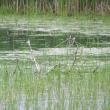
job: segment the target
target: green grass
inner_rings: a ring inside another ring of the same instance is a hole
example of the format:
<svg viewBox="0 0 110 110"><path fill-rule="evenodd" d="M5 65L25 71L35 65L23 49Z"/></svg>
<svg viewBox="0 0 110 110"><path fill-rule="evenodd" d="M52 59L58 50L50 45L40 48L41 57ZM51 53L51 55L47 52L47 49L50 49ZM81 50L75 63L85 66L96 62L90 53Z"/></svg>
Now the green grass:
<svg viewBox="0 0 110 110"><path fill-rule="evenodd" d="M17 61L1 61L0 59L0 107L5 108L2 110L20 110L20 107L23 106L23 101L24 103L24 108L27 110L31 108L34 110L64 110L67 106L67 110L77 110L81 108L83 109L81 110L86 110L90 108L90 110L98 110L98 107L101 106L102 110L109 110L110 106L110 89L109 85L110 79L110 68L109 64L106 64L102 66L104 67L100 67L94 72L97 63L92 63L92 68L87 67L89 66L87 62L86 66L82 65L77 67L78 66L74 66L71 70L66 66L65 65L63 73L59 65L54 69L48 73L46 75L45 73L39 74L35 73L35 72L32 67L33 63L32 61L19 61L17 64ZM22 16L23 20L35 21L36 19L45 20L52 20L56 19L62 22L64 21L68 21L73 19L77 19L86 21L88 19L98 20L102 20L107 24L109 24L109 16L103 17L98 16L94 19L90 17L82 16L65 17L59 16L61 17L53 16L46 16L42 15L38 16L31 17L33 16L24 16L12 15L8 16L8 13L5 17L1 15L1 19L3 18L12 20L15 19L20 20ZM38 61L41 63L44 61L55 61L64 60L68 59L68 57L62 56L58 57L54 56L47 56L43 57L39 57ZM88 56L89 61L91 61L91 62L95 59L94 56ZM99 59L106 58L102 55L101 58L98 56ZM81 59L78 59L79 64L80 63ZM90 41L93 42L97 42L95 41Z"/></svg>
<svg viewBox="0 0 110 110"><path fill-rule="evenodd" d="M58 110L62 110L66 107L70 110L78 110L80 107L85 110L89 108L90 106L90 110L94 110L98 109L97 106L98 103L102 103L102 110L109 110L110 104L109 106L110 98L110 89L109 85L110 79L110 67L109 65L105 65L94 73L86 68L82 67L78 69L76 68L72 68L74 69L70 70L67 68L64 69L66 70L62 73L60 68L58 67L57 67L52 71L47 74L39 74L41 75L34 74L30 71L23 69L22 73L17 67L16 72L17 73L12 74L9 69L8 66L2 66L1 72L0 95L0 103L4 103L7 109L10 110L18 110L20 106L20 101L25 100L24 103L28 110L30 106L31 107L35 110L36 110L38 106L43 107L42 110L46 108L40 104L45 103L46 103L45 101L47 101L47 109L52 110L56 109ZM23 65L19 65L22 70ZM9 81L13 83L9 84Z"/></svg>
<svg viewBox="0 0 110 110"><path fill-rule="evenodd" d="M48 22L54 21L53 20L57 22L55 23L61 23L59 24L64 23L68 23L69 21L76 20L80 22L80 21L87 22L89 20L99 22L97 21L102 21L104 25L110 25L109 18L110 20L110 16L108 15L102 16L95 14L97 15L93 15L89 14L88 15L84 14L78 14L70 17L66 16L56 16L49 14L44 14L46 15L42 14L36 14L36 15L34 14L30 15L26 15L12 14L7 14L9 13L5 14L1 14L0 12L0 20L7 21L14 21L12 22L16 21L16 22L22 19L22 21L34 22L39 21L40 23L40 21L45 23L45 22L49 21Z"/></svg>

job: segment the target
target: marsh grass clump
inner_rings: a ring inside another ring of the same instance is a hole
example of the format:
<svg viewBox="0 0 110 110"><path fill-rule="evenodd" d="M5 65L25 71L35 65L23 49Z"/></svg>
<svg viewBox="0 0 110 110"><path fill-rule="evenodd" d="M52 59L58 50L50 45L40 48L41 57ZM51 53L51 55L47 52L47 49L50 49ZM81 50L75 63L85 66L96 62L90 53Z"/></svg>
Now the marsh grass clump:
<svg viewBox="0 0 110 110"><path fill-rule="evenodd" d="M15 74L10 78L13 79L11 86L10 87L8 83L3 83L4 82L8 82L10 73L9 72L9 68L5 67L6 72L5 70L2 74L2 78L1 76L2 81L2 86L0 85L1 90L0 99L2 101L6 104L6 107L12 107L9 109L16 108L20 108L20 105L16 103L24 103L24 108L28 108L30 107L34 109L38 107L44 109L52 109L53 105L55 109L63 109L65 105L68 109L73 109L71 108L78 109L80 106L82 109L86 109L90 108L91 110L96 109L100 107L106 109L110 106L106 104L109 102L109 91L110 89L108 85L109 81L110 81L109 66L104 66L106 67L101 68L96 72L94 73L87 70L89 69L81 68L75 68L71 69L65 68L65 70L62 74L62 72L58 65L58 67L41 77L37 78L32 73L28 72L20 73L19 69L17 69ZM44 107L41 106L41 102L42 103L48 104ZM103 104L101 106L100 103L97 107L98 101L99 101Z"/></svg>

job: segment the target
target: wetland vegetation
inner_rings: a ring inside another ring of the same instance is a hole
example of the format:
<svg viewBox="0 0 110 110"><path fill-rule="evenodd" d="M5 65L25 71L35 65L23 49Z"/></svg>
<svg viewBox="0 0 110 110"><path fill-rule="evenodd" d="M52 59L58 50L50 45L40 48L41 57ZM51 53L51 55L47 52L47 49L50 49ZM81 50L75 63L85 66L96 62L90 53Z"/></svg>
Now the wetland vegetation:
<svg viewBox="0 0 110 110"><path fill-rule="evenodd" d="M110 110L110 88L109 84L110 80L110 21L109 23L110 5L109 0L0 0L0 110Z"/></svg>
<svg viewBox="0 0 110 110"><path fill-rule="evenodd" d="M45 14L49 13L55 15L66 15L70 16L81 13L86 14L92 13L92 14L96 13L100 15L110 14L110 0L1 0L0 3L0 13L5 14L27 14L29 15L42 14L40 13Z"/></svg>

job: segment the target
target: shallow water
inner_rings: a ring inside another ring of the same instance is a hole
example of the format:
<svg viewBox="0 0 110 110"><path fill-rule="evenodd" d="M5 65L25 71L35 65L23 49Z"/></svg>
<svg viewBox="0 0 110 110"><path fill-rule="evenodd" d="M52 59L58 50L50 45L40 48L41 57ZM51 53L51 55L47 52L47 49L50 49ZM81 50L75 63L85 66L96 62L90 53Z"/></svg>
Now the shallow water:
<svg viewBox="0 0 110 110"><path fill-rule="evenodd" d="M17 20L11 20L13 21L5 20L1 20L0 23L0 76L1 74L0 83L0 109L3 110L54 110L54 109L59 110L109 110L110 94L109 92L110 88L108 87L110 79L109 64L110 66L110 33L109 31L110 25L104 25L102 21L95 21L89 20L85 22L83 21L71 20L67 22L51 21L42 22L38 20L33 22ZM40 66L41 70L40 75L36 70L35 62L33 56ZM31 50L27 43L27 40L30 40L31 46ZM73 38L75 38L75 42L73 42Z"/></svg>

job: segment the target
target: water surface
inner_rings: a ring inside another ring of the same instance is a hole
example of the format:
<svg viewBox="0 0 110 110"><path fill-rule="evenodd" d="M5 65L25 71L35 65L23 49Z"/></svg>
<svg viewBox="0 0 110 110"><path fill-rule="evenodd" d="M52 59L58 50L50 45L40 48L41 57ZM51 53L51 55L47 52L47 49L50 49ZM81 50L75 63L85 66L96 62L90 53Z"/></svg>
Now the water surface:
<svg viewBox="0 0 110 110"><path fill-rule="evenodd" d="M55 110L53 109L62 110L109 110L110 106L109 104L110 100L109 86L110 76L110 71L109 67L110 63L110 35L109 28L110 30L110 25L104 25L103 21L96 21L90 20L86 21L71 20L60 22L57 20L45 21L41 22L40 20L32 21L30 22L26 20L1 20L0 23L0 76L1 74L0 83L0 106L1 110L48 110ZM35 63L37 62L40 66L41 70L38 74ZM30 46L26 43L30 39ZM35 58L36 62L32 59Z"/></svg>

